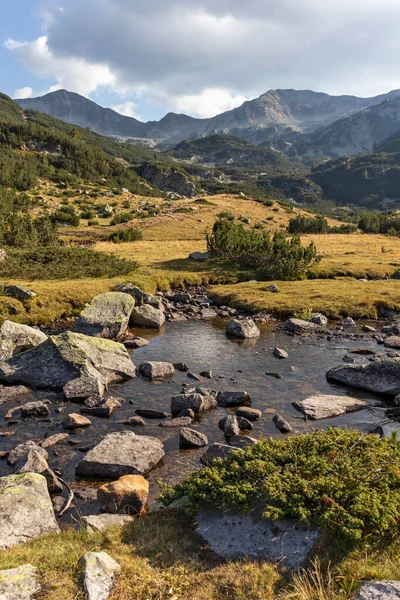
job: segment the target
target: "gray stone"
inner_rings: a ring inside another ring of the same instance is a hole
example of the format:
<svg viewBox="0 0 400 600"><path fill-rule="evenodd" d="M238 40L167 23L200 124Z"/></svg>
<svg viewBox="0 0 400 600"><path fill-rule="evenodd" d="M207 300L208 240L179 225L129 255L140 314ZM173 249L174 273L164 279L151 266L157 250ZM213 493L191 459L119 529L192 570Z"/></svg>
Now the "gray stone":
<svg viewBox="0 0 400 600"><path fill-rule="evenodd" d="M279 359L286 359L289 357L288 353L284 350L277 347L276 346L273 352L274 357L278 358Z"/></svg>
<svg viewBox="0 0 400 600"><path fill-rule="evenodd" d="M355 600L400 600L400 581L372 581L370 582L364 582L361 586L358 593L355 598Z"/></svg>
<svg viewBox="0 0 400 600"><path fill-rule="evenodd" d="M37 401L32 401L20 406L19 408L21 416L21 418L40 418L46 417L50 415L49 402Z"/></svg>
<svg viewBox="0 0 400 600"><path fill-rule="evenodd" d="M368 403L363 400L347 396L323 395L315 395L304 400L291 403L294 407L308 417L309 419L316 420L328 418L351 412L357 411L368 406Z"/></svg>
<svg viewBox="0 0 400 600"><path fill-rule="evenodd" d="M48 339L46 335L38 329L7 320L0 326L0 361L6 360L19 353L39 345Z"/></svg>
<svg viewBox="0 0 400 600"><path fill-rule="evenodd" d="M82 401L92 396L103 396L105 391L104 383L98 378L92 377L79 377L68 382L63 389L64 394L67 400L74 401Z"/></svg>
<svg viewBox="0 0 400 600"><path fill-rule="evenodd" d="M28 441L18 445L12 450L10 452L7 458L8 465L14 466L25 456L33 449L36 450L47 462L48 456L47 451L43 448L39 446L33 441Z"/></svg>
<svg viewBox="0 0 400 600"><path fill-rule="evenodd" d="M146 474L158 464L165 454L162 442L154 437L140 436L130 431L120 431L110 433L103 438L95 447L86 454L76 467L76 475L83 477L88 477L104 479L115 479L128 474Z"/></svg>
<svg viewBox="0 0 400 600"><path fill-rule="evenodd" d="M184 427L190 425L192 422L192 418L188 416L183 416L181 417L175 418L167 421L163 421L159 423L159 426L167 428L180 427Z"/></svg>
<svg viewBox="0 0 400 600"><path fill-rule="evenodd" d="M82 560L84 571L84 589L88 600L107 600L110 596L114 582L115 574L120 571L120 567L118 563L104 551L99 552L90 552L85 555Z"/></svg>
<svg viewBox="0 0 400 600"><path fill-rule="evenodd" d="M332 369L327 373L327 380L339 383L355 388L378 394L394 397L400 394L400 358L394 358L385 360L372 362L367 364L339 366Z"/></svg>
<svg viewBox="0 0 400 600"><path fill-rule="evenodd" d="M39 346L0 363L0 380L9 384L26 384L32 387L61 389L71 380L82 376L98 378L104 383L129 379L135 376L136 369L124 345L108 340L70 332L65 332L50 338Z"/></svg>
<svg viewBox="0 0 400 600"><path fill-rule="evenodd" d="M148 304L142 304L144 305L135 308L132 313L130 321L130 325L150 328L159 329L164 325L165 321L165 316L163 311Z"/></svg>
<svg viewBox="0 0 400 600"><path fill-rule="evenodd" d="M260 331L252 319L249 319L241 321L233 319L227 323L226 328L226 335L234 337L240 339L245 339L256 338L260 336Z"/></svg>
<svg viewBox="0 0 400 600"><path fill-rule="evenodd" d="M0 548L8 548L28 541L42 535L53 532L59 533L59 529L47 487L46 478L39 474L28 473L7 476L0 478Z"/></svg>
<svg viewBox="0 0 400 600"><path fill-rule="evenodd" d="M126 283L128 284L123 284L117 287L117 291L122 292L129 295L134 298L137 306L141 306L145 304L153 306L155 308L161 308L162 304L162 299L159 297L144 291L139 288L131 283Z"/></svg>
<svg viewBox="0 0 400 600"><path fill-rule="evenodd" d="M29 564L26 564L16 568L0 571L0 600L31 600L35 594L41 590L41 587L36 578L37 568Z"/></svg>
<svg viewBox="0 0 400 600"><path fill-rule="evenodd" d="M132 312L135 306L135 301L130 295L119 292L111 292L95 296L81 313L73 331L86 335L110 339L116 339L124 335L127 330Z"/></svg>
<svg viewBox="0 0 400 600"><path fill-rule="evenodd" d="M192 410L196 414L200 414L215 407L217 402L213 396L204 396L198 393L193 393L189 394L181 394L171 397L171 412L174 416L181 413L183 411L188 409Z"/></svg>
<svg viewBox="0 0 400 600"><path fill-rule="evenodd" d="M385 347L389 348L400 349L400 336L394 336L394 335L387 338L384 343Z"/></svg>
<svg viewBox="0 0 400 600"><path fill-rule="evenodd" d="M218 406L227 407L232 407L247 403L251 403L251 395L244 391L222 391L217 393L217 402Z"/></svg>
<svg viewBox="0 0 400 600"><path fill-rule="evenodd" d="M142 417L137 416L133 416L122 422L122 424L126 425L135 426L145 426L145 422Z"/></svg>
<svg viewBox="0 0 400 600"><path fill-rule="evenodd" d="M226 444L213 443L202 453L200 457L200 461L203 465L207 466L212 464L215 460L220 458L224 459L229 456L233 452L238 451L238 449Z"/></svg>
<svg viewBox="0 0 400 600"><path fill-rule="evenodd" d="M241 431L249 431L253 429L253 425L252 422L247 419L243 417L237 417L238 424Z"/></svg>
<svg viewBox="0 0 400 600"><path fill-rule="evenodd" d="M124 346L128 348L135 349L141 348L147 346L150 342L150 341L144 338L137 336L134 337L123 341Z"/></svg>
<svg viewBox="0 0 400 600"><path fill-rule="evenodd" d="M239 435L240 431L238 420L235 415L227 415L220 420L218 424L219 428L222 430L227 437L231 437L235 435Z"/></svg>
<svg viewBox="0 0 400 600"><path fill-rule="evenodd" d="M43 454L43 449L40 447L30 449L16 464L15 467L15 473L35 473L43 475L46 479L48 488L50 493L53 494L59 493L63 491L63 487L54 473L50 468Z"/></svg>
<svg viewBox="0 0 400 600"><path fill-rule="evenodd" d="M210 253L206 251L207 252L194 252L189 255L189 259L197 261L201 261L209 259L211 256L211 254Z"/></svg>
<svg viewBox="0 0 400 600"><path fill-rule="evenodd" d="M36 293L24 287L16 285L5 285L3 289L4 289L4 295L14 298L21 301L30 300L36 297Z"/></svg>
<svg viewBox="0 0 400 600"><path fill-rule="evenodd" d="M354 320L350 317L345 317L341 322L341 324L343 327L350 328L354 327L356 324Z"/></svg>
<svg viewBox="0 0 400 600"><path fill-rule="evenodd" d="M164 419L168 418L172 416L171 413L166 412L157 410L155 409L136 409L135 411L137 415L145 418L152 419Z"/></svg>
<svg viewBox="0 0 400 600"><path fill-rule="evenodd" d="M63 428L68 430L72 430L91 426L91 421L86 417L75 413L71 413L65 417L62 423Z"/></svg>
<svg viewBox="0 0 400 600"><path fill-rule="evenodd" d="M5 386L0 386L0 405L11 400L12 400L21 395L27 394L31 391L27 387L23 386L13 386L9 387Z"/></svg>
<svg viewBox="0 0 400 600"><path fill-rule="evenodd" d="M311 316L311 322L317 325L321 326L326 327L328 323L328 320L326 316L320 313L318 313Z"/></svg>
<svg viewBox="0 0 400 600"><path fill-rule="evenodd" d="M273 293L279 293L279 289L277 285L276 287L276 284L272 284L268 286L267 285L267 290Z"/></svg>
<svg viewBox="0 0 400 600"><path fill-rule="evenodd" d="M291 318L285 323L284 328L287 332L295 334L299 334L311 332L315 332L319 326L314 323L300 319L295 318Z"/></svg>
<svg viewBox="0 0 400 600"><path fill-rule="evenodd" d="M292 431L292 428L288 421L284 419L281 415L277 414L272 419L277 429L283 433L288 433Z"/></svg>
<svg viewBox="0 0 400 600"><path fill-rule="evenodd" d="M250 421L256 421L261 419L262 417L262 411L248 407L241 407L236 410L236 416L238 417L242 417L249 420Z"/></svg>
<svg viewBox="0 0 400 600"><path fill-rule="evenodd" d="M81 517L80 523L81 529L91 532L103 531L111 527L119 526L123 526L132 522L134 518L132 516L123 514L113 514L103 513L105 514L93 515L85 516Z"/></svg>
<svg viewBox="0 0 400 600"><path fill-rule="evenodd" d="M139 367L139 371L144 377L149 379L158 378L170 377L174 375L175 371L173 364L166 362L157 362L152 361L143 363Z"/></svg>
<svg viewBox="0 0 400 600"><path fill-rule="evenodd" d="M184 292L178 292L174 294L172 301L175 303L180 303L189 304L192 299L192 298L191 294Z"/></svg>
<svg viewBox="0 0 400 600"><path fill-rule="evenodd" d="M181 447L188 448L197 448L205 446L208 444L208 439L206 435L196 430L185 427L180 430L179 434L180 438L180 443Z"/></svg>

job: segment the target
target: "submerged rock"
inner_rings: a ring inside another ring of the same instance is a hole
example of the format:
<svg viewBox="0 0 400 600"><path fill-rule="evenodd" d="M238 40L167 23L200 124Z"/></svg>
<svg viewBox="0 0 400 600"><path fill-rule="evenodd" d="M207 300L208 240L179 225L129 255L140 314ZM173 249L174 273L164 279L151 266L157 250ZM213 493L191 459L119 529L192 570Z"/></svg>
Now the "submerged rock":
<svg viewBox="0 0 400 600"><path fill-rule="evenodd" d="M0 548L8 548L18 544L25 543L36 537L53 532L59 533L59 528L56 520L45 477L39 474L27 473L7 476L0 478Z"/></svg>
<svg viewBox="0 0 400 600"><path fill-rule="evenodd" d="M111 339L116 339L122 336L126 331L128 327L131 314L135 306L135 301L130 295L119 292L108 292L110 293L101 294L93 298L91 302L87 305L81 313L75 326L74 331L86 335Z"/></svg>
<svg viewBox="0 0 400 600"><path fill-rule="evenodd" d="M309 418L313 420L318 420L336 416L350 412L354 412L366 407L369 404L363 400L347 396L323 395L315 395L304 400L291 403L295 408Z"/></svg>
<svg viewBox="0 0 400 600"><path fill-rule="evenodd" d="M61 389L70 381L79 377L93 377L106 384L110 382L128 379L135 376L136 369L123 345L113 341L71 332L65 332L50 338L45 342L34 348L5 361L0 363L0 380L9 384L25 384L31 387Z"/></svg>
<svg viewBox="0 0 400 600"><path fill-rule="evenodd" d="M240 339L245 339L256 338L260 336L260 331L252 319L249 319L241 321L233 319L227 323L226 328L226 335L234 337Z"/></svg>
<svg viewBox="0 0 400 600"><path fill-rule="evenodd" d="M41 587L37 579L37 568L29 564L26 564L16 568L0 571L0 600L31 600L35 594L41 590Z"/></svg>
<svg viewBox="0 0 400 600"><path fill-rule="evenodd" d="M6 360L19 353L39 345L48 339L46 334L45 334L38 329L7 320L0 326L0 361Z"/></svg>
<svg viewBox="0 0 400 600"><path fill-rule="evenodd" d="M396 358L385 360L372 362L367 364L355 365L349 365L336 367L327 372L327 380L343 384L353 388L360 389L374 393L394 397L400 393L400 358Z"/></svg>
<svg viewBox="0 0 400 600"><path fill-rule="evenodd" d="M120 571L120 565L111 557L105 551L99 552L90 552L85 555L82 560L82 564L84 569L84 588L87 595L87 600L107 600L111 593L114 582L115 574Z"/></svg>
<svg viewBox="0 0 400 600"><path fill-rule="evenodd" d="M115 479L128 474L145 474L152 470L165 455L162 442L156 438L147 436L139 436L130 431L109 432L95 447L86 454L76 467L76 476L109 479Z"/></svg>

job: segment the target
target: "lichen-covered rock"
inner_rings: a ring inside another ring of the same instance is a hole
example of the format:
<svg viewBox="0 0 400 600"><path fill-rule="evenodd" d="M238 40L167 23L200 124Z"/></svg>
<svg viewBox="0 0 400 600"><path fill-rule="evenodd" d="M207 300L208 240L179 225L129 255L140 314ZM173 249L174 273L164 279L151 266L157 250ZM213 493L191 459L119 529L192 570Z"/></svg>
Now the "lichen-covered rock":
<svg viewBox="0 0 400 600"><path fill-rule="evenodd" d="M111 593L114 582L115 575L120 569L119 564L105 552L90 552L85 555L82 560L82 564L84 569L84 588L87 595L87 600L107 600Z"/></svg>
<svg viewBox="0 0 400 600"><path fill-rule="evenodd" d="M101 510L106 512L120 514L138 514L142 512L146 505L149 489L149 482L140 475L126 475L121 477L116 481L108 483L100 487L97 492L97 498L100 504Z"/></svg>
<svg viewBox="0 0 400 600"><path fill-rule="evenodd" d="M0 478L0 548L8 548L23 543L42 535L53 532L59 533L59 528L55 516L51 500L48 492L46 478L39 474L28 473L7 476Z"/></svg>
<svg viewBox="0 0 400 600"><path fill-rule="evenodd" d="M17 354L26 350L37 346L47 340L47 335L37 329L7 320L0 326L0 361L6 360Z"/></svg>
<svg viewBox="0 0 400 600"><path fill-rule="evenodd" d="M140 374L144 377L148 379L159 378L170 377L174 375L175 371L173 364L166 362L160 362L150 361L141 364L138 369Z"/></svg>
<svg viewBox="0 0 400 600"><path fill-rule="evenodd" d="M242 321L233 319L227 323L226 328L226 334L232 337L240 339L245 339L256 338L260 336L260 331L252 319L247 319Z"/></svg>
<svg viewBox="0 0 400 600"><path fill-rule="evenodd" d="M389 359L370 363L358 365L348 365L336 367L327 372L327 379L336 383L340 383L357 389L361 389L370 392L387 396L394 397L400 394L400 358Z"/></svg>
<svg viewBox="0 0 400 600"><path fill-rule="evenodd" d="M31 600L35 594L41 590L41 587L37 579L37 568L29 564L26 564L16 568L0 571L0 600Z"/></svg>
<svg viewBox="0 0 400 600"><path fill-rule="evenodd" d="M145 474L152 470L165 455L162 442L154 437L137 435L130 431L119 431L107 434L93 449L86 454L76 467L76 475L84 477L90 477L102 479L115 479L128 474Z"/></svg>
<svg viewBox="0 0 400 600"><path fill-rule="evenodd" d="M128 379L135 376L136 370L127 351L122 344L109 340L87 336L69 331L52 337L38 346L6 361L0 363L0 380L9 384L25 384L31 387L61 389L70 381L79 377L92 377L100 379L104 383Z"/></svg>
<svg viewBox="0 0 400 600"><path fill-rule="evenodd" d="M164 312L160 309L148 304L142 304L144 305L134 308L130 320L130 324L134 326L147 327L147 328L160 329L164 325L165 321L165 317Z"/></svg>
<svg viewBox="0 0 400 600"><path fill-rule="evenodd" d="M328 320L326 316L320 313L319 313L312 315L311 320L312 323L325 327L327 326L328 322Z"/></svg>
<svg viewBox="0 0 400 600"><path fill-rule="evenodd" d="M81 333L86 335L111 339L116 339L122 336L127 330L132 312L135 306L135 302L131 295L120 292L111 292L95 296L81 313L74 329L76 333Z"/></svg>

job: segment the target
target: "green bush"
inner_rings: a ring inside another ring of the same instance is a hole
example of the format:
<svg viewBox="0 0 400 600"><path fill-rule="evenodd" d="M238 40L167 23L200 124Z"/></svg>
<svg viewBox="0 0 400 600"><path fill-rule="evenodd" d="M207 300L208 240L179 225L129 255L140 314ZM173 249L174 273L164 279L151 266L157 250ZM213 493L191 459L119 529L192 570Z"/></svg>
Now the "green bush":
<svg viewBox="0 0 400 600"><path fill-rule="evenodd" d="M128 213L120 213L122 214L115 215L111 221L110 224L112 226L116 225L130 222L133 218L133 215Z"/></svg>
<svg viewBox="0 0 400 600"><path fill-rule="evenodd" d="M99 225L99 221L96 219L90 219L88 222L88 226L92 226Z"/></svg>
<svg viewBox="0 0 400 600"><path fill-rule="evenodd" d="M342 535L354 542L366 543L381 542L385 538L397 538L400 532L400 443L395 439L381 439L377 436L331 427L326 430L291 437L282 442L269 438L260 440L257 444L242 451L233 453L226 460L218 459L211 466L193 473L173 488L166 488L162 497L167 503L185 495L190 499L189 511L195 511L203 505L229 506L241 513L249 512L255 503L262 502L265 519L298 519L303 523L316 524L328 532Z"/></svg>
<svg viewBox="0 0 400 600"><path fill-rule="evenodd" d="M327 220L323 217L319 215L315 217L308 217L300 214L290 220L287 228L289 233L295 234L298 233L316 233L321 234L328 233L329 227Z"/></svg>
<svg viewBox="0 0 400 600"><path fill-rule="evenodd" d="M113 232L108 236L108 240L116 243L131 242L141 240L143 239L142 231L138 229L134 228L130 228L128 229L122 229L118 231Z"/></svg>
<svg viewBox="0 0 400 600"><path fill-rule="evenodd" d="M308 268L319 262L316 247L312 241L306 248L302 246L300 238L296 235L288 239L283 232L271 233L264 231L258 231L252 227L251 231L239 223L223 219L215 222L212 235L207 235L207 241L208 251L215 256L237 264L246 269L252 269L260 280L294 280L304 276Z"/></svg>
<svg viewBox="0 0 400 600"><path fill-rule="evenodd" d="M8 260L0 264L0 278L46 279L72 279L106 277L111 277L128 274L137 269L137 262L120 258L112 254L108 254L85 248L56 246L51 248L39 248L35 250L11 250L8 254Z"/></svg>
<svg viewBox="0 0 400 600"><path fill-rule="evenodd" d="M89 220L94 218L95 214L94 211L90 210L85 210L80 213L80 218Z"/></svg>
<svg viewBox="0 0 400 600"><path fill-rule="evenodd" d="M57 224L61 223L62 224L66 224L70 225L74 227L78 227L80 223L79 216L76 214L74 206L67 204L69 205L62 206L50 216L53 223Z"/></svg>

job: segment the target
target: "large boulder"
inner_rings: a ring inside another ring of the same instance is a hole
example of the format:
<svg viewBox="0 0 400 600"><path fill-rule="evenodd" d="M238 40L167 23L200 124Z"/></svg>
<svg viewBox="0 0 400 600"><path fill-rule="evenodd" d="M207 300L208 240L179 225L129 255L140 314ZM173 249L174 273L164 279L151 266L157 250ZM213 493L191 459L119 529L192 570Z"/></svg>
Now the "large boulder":
<svg viewBox="0 0 400 600"><path fill-rule="evenodd" d="M126 475L121 477L116 481L105 484L98 489L97 496L102 511L119 514L127 513L128 514L137 514L142 512L146 505L149 489L149 482L140 475Z"/></svg>
<svg viewBox="0 0 400 600"><path fill-rule="evenodd" d="M226 328L226 335L240 339L245 339L256 338L260 336L260 331L257 327L252 319L247 319L242 321L233 319L227 323Z"/></svg>
<svg viewBox="0 0 400 600"><path fill-rule="evenodd" d="M154 437L140 436L130 431L119 431L110 433L103 438L95 447L86 454L76 467L76 475L83 477L88 477L104 479L116 479L124 475L133 474L143 475L152 470L165 455L162 442Z"/></svg>
<svg viewBox="0 0 400 600"><path fill-rule="evenodd" d="M48 492L46 478L39 474L28 473L7 476L0 478L0 548L8 548L28 541L42 535L53 532L59 533L59 527L56 520L51 500Z"/></svg>
<svg viewBox="0 0 400 600"><path fill-rule="evenodd" d="M135 300L128 294L117 292L111 292L95 296L81 313L74 329L75 332L91 336L113 339L117 339L124 335L129 325L131 314L135 306Z"/></svg>
<svg viewBox="0 0 400 600"><path fill-rule="evenodd" d="M311 420L318 420L332 417L351 412L355 412L369 405L363 400L347 396L323 395L316 395L300 401L292 403L295 408Z"/></svg>
<svg viewBox="0 0 400 600"><path fill-rule="evenodd" d="M82 562L84 570L84 588L87 600L107 600L110 596L114 582L115 574L120 571L120 565L104 551L98 552L89 552L83 557Z"/></svg>
<svg viewBox="0 0 400 600"><path fill-rule="evenodd" d="M355 598L355 600L398 600L400 597L400 581L371 581L369 582L364 582L361 586L358 593Z"/></svg>
<svg viewBox="0 0 400 600"><path fill-rule="evenodd" d="M47 340L47 335L37 329L21 324L6 320L0 328L0 361L6 360L17 354L26 350L37 346Z"/></svg>
<svg viewBox="0 0 400 600"><path fill-rule="evenodd" d="M31 600L36 593L40 591L41 587L38 582L36 574L37 574L37 568L29 564L26 564L16 568L0 571L0 600Z"/></svg>
<svg viewBox="0 0 400 600"><path fill-rule="evenodd" d="M327 372L327 379L336 383L340 383L356 389L360 389L377 394L394 397L400 394L400 358L394 358L394 359L371 362L372 363L357 365L345 365L336 367Z"/></svg>
<svg viewBox="0 0 400 600"><path fill-rule="evenodd" d="M25 384L35 388L46 388L61 389L70 381L79 377L94 377L106 384L110 382L124 380L134 377L136 370L127 351L122 344L108 340L71 332L65 332L50 338L39 346L0 363L0 381L10 384Z"/></svg>
<svg viewBox="0 0 400 600"><path fill-rule="evenodd" d="M142 304L144 305L134 308L130 320L130 324L133 326L148 327L146 328L160 329L164 325L165 321L165 316L163 311L148 304Z"/></svg>

